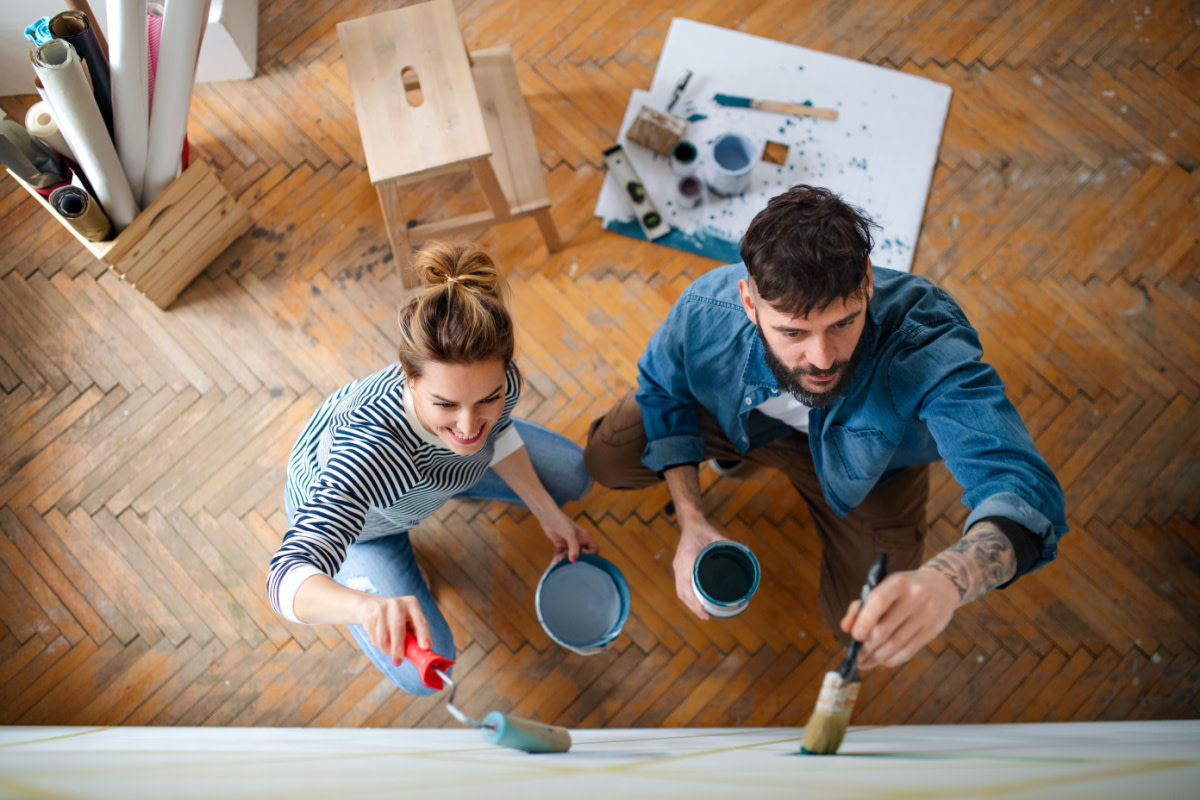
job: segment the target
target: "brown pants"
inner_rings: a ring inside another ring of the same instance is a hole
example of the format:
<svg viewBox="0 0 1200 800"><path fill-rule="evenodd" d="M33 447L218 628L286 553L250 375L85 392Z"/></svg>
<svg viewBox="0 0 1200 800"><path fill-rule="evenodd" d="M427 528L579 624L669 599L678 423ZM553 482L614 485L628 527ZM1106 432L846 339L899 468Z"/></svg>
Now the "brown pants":
<svg viewBox="0 0 1200 800"><path fill-rule="evenodd" d="M797 431L787 437L741 455L727 438L714 417L701 407L698 426L705 443L705 457L726 460L743 460L782 471L806 502L822 545L818 604L821 614L839 640L848 641L838 626L851 601L858 598L870 564L881 550L888 555L889 573L914 569L922 563L924 539L927 531L926 504L929 494L928 465L912 466L873 489L864 501L845 518L839 518L824 500L812 459L807 435ZM641 455L648 441L633 390L590 426L584 457L587 470L596 482L613 489L640 489L662 480L657 473L643 465Z"/></svg>

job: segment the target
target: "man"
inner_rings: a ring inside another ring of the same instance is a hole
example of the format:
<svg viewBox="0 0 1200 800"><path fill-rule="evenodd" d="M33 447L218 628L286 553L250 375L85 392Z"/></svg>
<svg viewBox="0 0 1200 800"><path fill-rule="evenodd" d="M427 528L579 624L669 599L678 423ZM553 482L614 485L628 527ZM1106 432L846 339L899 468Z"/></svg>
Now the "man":
<svg viewBox="0 0 1200 800"><path fill-rule="evenodd" d="M704 517L698 463L708 458L720 466L745 461L782 470L807 503L822 543L819 608L838 638L863 640L860 665L901 665L945 628L956 608L1055 559L1057 541L1066 531L1062 490L1007 397L995 369L984 363L976 332L951 297L921 277L870 266L872 221L827 190L800 185L773 199L752 221L740 247L743 263L721 267L700 277L680 296L640 360L638 387L591 426L584 460L595 481L612 488L634 489L666 479L682 533L673 563L678 597L700 618L708 618L690 586L695 557L706 544L725 537ZM971 509L961 541L922 564L929 463L944 458ZM890 575L871 594L864 609L856 600L870 564L881 550L888 553Z"/></svg>

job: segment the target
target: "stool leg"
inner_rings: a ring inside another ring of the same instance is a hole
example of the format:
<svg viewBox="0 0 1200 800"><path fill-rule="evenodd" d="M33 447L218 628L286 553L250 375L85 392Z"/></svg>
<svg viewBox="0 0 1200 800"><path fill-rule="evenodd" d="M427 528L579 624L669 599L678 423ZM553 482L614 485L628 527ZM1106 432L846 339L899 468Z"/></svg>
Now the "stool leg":
<svg viewBox="0 0 1200 800"><path fill-rule="evenodd" d="M509 203L497 178L491 161L487 157L471 163L471 168L485 195L490 208L498 221L506 219L511 216L512 212Z"/></svg>
<svg viewBox="0 0 1200 800"><path fill-rule="evenodd" d="M557 252L563 250L563 245L549 208L535 211L533 215L538 225L549 252Z"/></svg>
<svg viewBox="0 0 1200 800"><path fill-rule="evenodd" d="M409 239L407 225L400 206L400 187L389 181L376 186L386 232L400 272L402 285L406 288L417 286L420 281L413 267L411 246Z"/></svg>

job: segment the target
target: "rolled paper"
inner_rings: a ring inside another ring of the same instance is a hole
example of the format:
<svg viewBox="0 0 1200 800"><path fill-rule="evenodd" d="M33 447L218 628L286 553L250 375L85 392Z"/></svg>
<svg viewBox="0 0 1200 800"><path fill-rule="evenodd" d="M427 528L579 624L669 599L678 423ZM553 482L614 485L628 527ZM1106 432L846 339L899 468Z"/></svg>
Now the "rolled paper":
<svg viewBox="0 0 1200 800"><path fill-rule="evenodd" d="M195 77L195 70L201 35L206 21L206 0L167 0L155 79L155 102L150 107L149 144L142 200L146 205L152 202L178 176Z"/></svg>
<svg viewBox="0 0 1200 800"><path fill-rule="evenodd" d="M107 0L107 13L110 35L110 64L115 145L134 196L140 200L143 190L148 143L149 112L148 107L148 46L147 17L144 2L125 0Z"/></svg>
<svg viewBox="0 0 1200 800"><path fill-rule="evenodd" d="M46 90L56 121L79 165L94 189L95 195L112 222L114 229L119 232L137 216L139 210L111 139L105 132L102 118L87 83L82 64L70 43L56 39L39 47L34 55L34 67Z"/></svg>
<svg viewBox="0 0 1200 800"><path fill-rule="evenodd" d="M42 17L26 27L24 34L27 39L36 45L41 45L53 37L49 30L50 17Z"/></svg>
<svg viewBox="0 0 1200 800"><path fill-rule="evenodd" d="M24 127L12 120L1 120L0 125L0 141L4 145L0 153L0 160L36 189L47 189L66 182L70 177L70 172L61 156L48 146L32 136Z"/></svg>
<svg viewBox="0 0 1200 800"><path fill-rule="evenodd" d="M69 10L82 12L91 20L95 20L96 18L89 5L88 0L65 0L65 4ZM102 31L101 31L98 25L94 30L96 37L102 53L107 61L108 55L108 46Z"/></svg>
<svg viewBox="0 0 1200 800"><path fill-rule="evenodd" d="M152 111L158 56L162 30L164 9L159 3L148 3L147 8L148 74L148 111Z"/></svg>
<svg viewBox="0 0 1200 800"><path fill-rule="evenodd" d="M57 187L50 195L49 202L58 213L82 236L89 241L103 241L110 235L112 228L110 221L98 203L82 188L71 185Z"/></svg>
<svg viewBox="0 0 1200 800"><path fill-rule="evenodd" d="M25 118L25 126L31 135L46 143L66 158L76 162L75 157L70 147L55 121L53 112L49 104L43 100L30 107Z"/></svg>
<svg viewBox="0 0 1200 800"><path fill-rule="evenodd" d="M65 11L51 18L49 28L54 37L72 44L81 59L86 62L91 81L93 94L107 130L111 138L113 131L112 95L109 65L88 15L81 11Z"/></svg>

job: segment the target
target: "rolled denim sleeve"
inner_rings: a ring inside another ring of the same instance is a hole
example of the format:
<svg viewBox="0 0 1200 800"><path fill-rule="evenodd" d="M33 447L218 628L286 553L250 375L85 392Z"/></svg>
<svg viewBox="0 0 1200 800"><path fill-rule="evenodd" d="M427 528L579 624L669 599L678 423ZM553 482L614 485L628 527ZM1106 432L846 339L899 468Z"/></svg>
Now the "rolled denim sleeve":
<svg viewBox="0 0 1200 800"><path fill-rule="evenodd" d="M1058 539L1067 532L1064 495L1060 483L1038 450L1019 414L1005 394L1003 382L993 367L982 361L982 348L973 329L964 323L937 332L908 349L903 358L894 359L889 376L894 397L903 395L906 386L931 386L916 400L916 415L925 422L947 467L964 491L963 501L971 510L963 531L985 517L1003 517L1016 523L1040 539L1040 554L1023 571L1038 569L1056 558Z"/></svg>
<svg viewBox="0 0 1200 800"><path fill-rule="evenodd" d="M644 466L659 472L673 465L703 461L704 441L699 432L697 399L691 387L687 370L687 340L689 305L684 297L673 306L664 322L651 338L646 350L638 362L639 370L637 400L642 412L643 423L648 440L642 459Z"/></svg>

